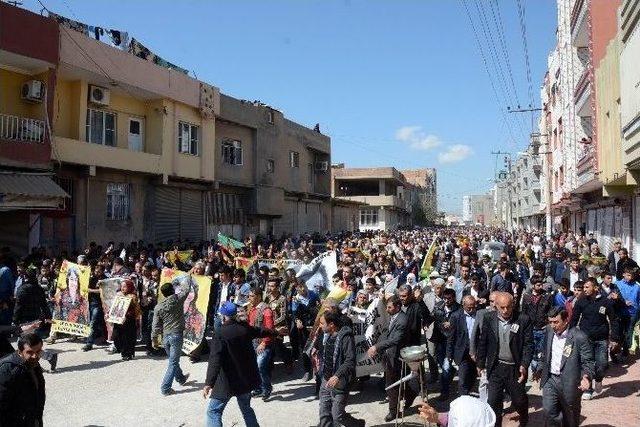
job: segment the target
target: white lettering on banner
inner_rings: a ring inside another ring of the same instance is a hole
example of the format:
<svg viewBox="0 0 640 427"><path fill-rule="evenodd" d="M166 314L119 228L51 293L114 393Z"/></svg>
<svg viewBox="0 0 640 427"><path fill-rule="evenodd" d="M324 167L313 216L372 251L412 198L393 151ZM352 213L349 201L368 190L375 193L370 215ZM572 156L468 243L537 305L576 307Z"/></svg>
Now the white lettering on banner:
<svg viewBox="0 0 640 427"><path fill-rule="evenodd" d="M362 309L352 306L349 309L349 316L353 323L353 329L355 341L356 359L356 377L374 374L382 371L382 366L381 353L372 358L367 355L368 349L376 343L388 318L385 308L384 302L377 297L370 304L367 309Z"/></svg>
<svg viewBox="0 0 640 427"><path fill-rule="evenodd" d="M302 260L288 259L258 259L257 261L259 267L265 266L269 268L273 268L273 267L286 270L289 269L293 269L297 273L304 265Z"/></svg>

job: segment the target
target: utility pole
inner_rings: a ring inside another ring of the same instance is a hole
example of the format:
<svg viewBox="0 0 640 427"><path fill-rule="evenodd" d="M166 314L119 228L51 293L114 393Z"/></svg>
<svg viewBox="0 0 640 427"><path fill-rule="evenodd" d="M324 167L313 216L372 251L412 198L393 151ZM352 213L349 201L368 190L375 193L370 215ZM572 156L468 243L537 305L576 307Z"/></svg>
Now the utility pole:
<svg viewBox="0 0 640 427"><path fill-rule="evenodd" d="M509 182L511 178L511 165L512 167L511 153L500 151L491 151L491 154L496 156L496 161L494 167L494 182L496 185L496 189L506 189L507 195L507 217L506 221L507 228L511 231L513 227L512 224L512 207L511 190ZM507 169L507 174L504 179L500 178L497 167L498 163L499 156L504 156L505 166ZM500 187L501 182L505 184L504 188Z"/></svg>

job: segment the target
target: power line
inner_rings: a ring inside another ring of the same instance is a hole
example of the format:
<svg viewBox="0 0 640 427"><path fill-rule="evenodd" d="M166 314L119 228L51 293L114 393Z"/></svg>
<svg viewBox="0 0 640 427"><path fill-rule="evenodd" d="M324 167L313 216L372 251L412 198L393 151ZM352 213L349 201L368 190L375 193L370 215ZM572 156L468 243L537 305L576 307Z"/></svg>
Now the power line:
<svg viewBox="0 0 640 427"><path fill-rule="evenodd" d="M484 51L481 44L474 24L469 10L467 5L466 0L461 0L471 27L485 70L489 78L494 97L501 115L502 119L506 126L510 136L513 144L517 146L518 145L514 136L513 130L508 121L505 113L501 107L500 97L499 97L490 71L488 65Z"/></svg>
<svg viewBox="0 0 640 427"><path fill-rule="evenodd" d="M517 0L517 3L521 33L524 51L526 69L526 73L528 84L529 107L532 108L534 103L531 72L530 66L528 46L527 38L526 21L526 10L524 5L521 0ZM532 132L534 128L534 114L532 111L531 120Z"/></svg>

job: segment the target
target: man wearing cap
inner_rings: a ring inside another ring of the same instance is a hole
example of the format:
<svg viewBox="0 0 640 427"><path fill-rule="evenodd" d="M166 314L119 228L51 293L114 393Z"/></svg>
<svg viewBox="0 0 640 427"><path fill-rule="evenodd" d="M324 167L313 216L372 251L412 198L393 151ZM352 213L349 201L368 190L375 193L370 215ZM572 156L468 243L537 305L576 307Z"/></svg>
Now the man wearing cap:
<svg viewBox="0 0 640 427"><path fill-rule="evenodd" d="M254 339L277 336L277 331L252 327L245 322L239 322L236 317L237 313L237 306L231 302L224 302L218 312L222 318L222 325L216 332L212 340L203 396L210 399L207 409L207 427L222 427L222 414L231 397L236 396L246 427L255 427L259 426L254 410L250 407L251 391L259 387L260 379L253 343Z"/></svg>

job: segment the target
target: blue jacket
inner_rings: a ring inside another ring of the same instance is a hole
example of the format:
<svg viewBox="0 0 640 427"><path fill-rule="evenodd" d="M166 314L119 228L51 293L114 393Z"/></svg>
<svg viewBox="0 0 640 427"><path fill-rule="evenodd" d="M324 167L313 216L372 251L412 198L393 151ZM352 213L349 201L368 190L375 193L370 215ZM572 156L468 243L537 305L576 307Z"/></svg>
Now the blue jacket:
<svg viewBox="0 0 640 427"><path fill-rule="evenodd" d="M620 295L625 301L625 306L627 301L632 303L626 307L626 312L623 308L622 313L627 314L633 319L637 316L638 310L640 306L640 285L636 282L627 282L623 279L616 282Z"/></svg>

